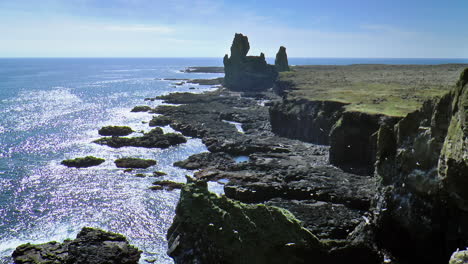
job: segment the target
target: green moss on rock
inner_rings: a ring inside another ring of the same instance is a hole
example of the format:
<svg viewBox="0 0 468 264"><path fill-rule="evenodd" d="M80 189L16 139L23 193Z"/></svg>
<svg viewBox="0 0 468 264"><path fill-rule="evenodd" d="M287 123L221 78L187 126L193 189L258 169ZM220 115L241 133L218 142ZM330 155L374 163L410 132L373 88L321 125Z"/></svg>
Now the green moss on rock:
<svg viewBox="0 0 468 264"><path fill-rule="evenodd" d="M173 224L168 232L169 249L168 253L178 263L189 263L189 260L204 263L301 263L306 256L313 256L318 259L322 258L325 253L323 246L319 240L306 229L302 227L300 222L288 211L280 208L258 204L244 204L209 192L205 182L192 182L182 187L181 196L176 211L176 215Z"/></svg>

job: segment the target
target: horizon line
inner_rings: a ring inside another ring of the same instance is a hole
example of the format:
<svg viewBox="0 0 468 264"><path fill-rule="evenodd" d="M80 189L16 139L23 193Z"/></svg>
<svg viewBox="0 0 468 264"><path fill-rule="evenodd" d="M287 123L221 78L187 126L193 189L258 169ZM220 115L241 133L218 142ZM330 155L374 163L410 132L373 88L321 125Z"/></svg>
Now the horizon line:
<svg viewBox="0 0 468 264"><path fill-rule="evenodd" d="M0 59L218 59L222 60L223 57L130 57L132 56L114 57L109 56L101 57L89 57L85 56L81 57L45 57L47 56L41 57L42 56L34 57L30 57L26 56L22 57L18 56L19 57L0 57ZM468 58L454 57L288 57L288 59L443 59L464 60L468 60ZM276 57L265 57L268 59L273 59Z"/></svg>

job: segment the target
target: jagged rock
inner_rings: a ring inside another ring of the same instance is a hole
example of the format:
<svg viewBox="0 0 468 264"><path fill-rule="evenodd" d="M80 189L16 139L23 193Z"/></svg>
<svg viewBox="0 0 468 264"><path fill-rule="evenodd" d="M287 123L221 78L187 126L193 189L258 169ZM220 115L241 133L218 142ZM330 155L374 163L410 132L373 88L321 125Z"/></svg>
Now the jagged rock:
<svg viewBox="0 0 468 264"><path fill-rule="evenodd" d="M458 251L457 249L457 251L453 253L450 259L449 264L468 264L468 250Z"/></svg>
<svg viewBox="0 0 468 264"><path fill-rule="evenodd" d="M106 126L104 127L103 127L98 131L99 135L106 136L126 136L134 132L130 127L126 126Z"/></svg>
<svg viewBox="0 0 468 264"><path fill-rule="evenodd" d="M150 120L149 125L151 127L160 126L164 126L169 125L172 121L171 119L165 116L155 116Z"/></svg>
<svg viewBox="0 0 468 264"><path fill-rule="evenodd" d="M280 208L262 205L251 205L245 204L209 193L205 182L192 182L183 187L173 223L168 232L167 237L169 245L168 253L177 264L186 263L298 263L312 256L318 260L324 258L326 253L320 241L306 229L302 228L300 222L289 212Z"/></svg>
<svg viewBox="0 0 468 264"><path fill-rule="evenodd" d="M449 93L439 99L425 102L420 109L407 115L393 127L383 126L378 131L376 173L382 179L383 187L380 196L379 204L382 209L377 211L379 218L377 240L402 262L447 263L451 253L457 249L465 246L468 239L468 179L468 124L467 120L468 102L468 88L466 84L467 68L462 74L455 88Z"/></svg>
<svg viewBox="0 0 468 264"><path fill-rule="evenodd" d="M134 137L130 138L126 137L107 137L96 140L93 142L102 145L106 145L110 147L117 148L129 146L137 147L154 148L168 148L168 147L188 142L185 137L179 134L172 133L168 133L164 134L163 130L159 127L154 129L140 137Z"/></svg>
<svg viewBox="0 0 468 264"><path fill-rule="evenodd" d="M157 164L158 163L154 160L149 159L129 158L122 158L115 160L116 167L123 168L143 168L145 169L152 166Z"/></svg>
<svg viewBox="0 0 468 264"><path fill-rule="evenodd" d="M135 247L130 245L124 236L114 233L92 228L84 227L74 240L66 240L62 243L52 242L37 245L27 244L22 245L16 248L12 255L15 264L111 264L134 264L138 263L140 257L141 251Z"/></svg>
<svg viewBox="0 0 468 264"><path fill-rule="evenodd" d="M276 53L275 66L277 71L279 72L290 71L286 50L287 49L283 46L281 46L277 54Z"/></svg>
<svg viewBox="0 0 468 264"><path fill-rule="evenodd" d="M181 189L184 185L184 183L179 183L167 180L162 180L164 181L157 181L153 182L153 186L152 186L149 188L155 190L166 189L170 191L171 191L175 189Z"/></svg>
<svg viewBox="0 0 468 264"><path fill-rule="evenodd" d="M243 36L242 34L236 34L231 47L231 57L225 56L223 61L225 72L224 84L227 88L238 91L261 91L272 87L278 73L274 66L267 64L263 53L259 56L246 56L250 48L247 36Z"/></svg>
<svg viewBox="0 0 468 264"><path fill-rule="evenodd" d="M68 167L84 168L88 167L97 166L105 162L105 160L101 158L97 158L92 156L87 156L83 158L79 158L64 160L60 163Z"/></svg>
<svg viewBox="0 0 468 264"><path fill-rule="evenodd" d="M136 106L130 111L133 112L147 112L151 110L151 107L147 106Z"/></svg>

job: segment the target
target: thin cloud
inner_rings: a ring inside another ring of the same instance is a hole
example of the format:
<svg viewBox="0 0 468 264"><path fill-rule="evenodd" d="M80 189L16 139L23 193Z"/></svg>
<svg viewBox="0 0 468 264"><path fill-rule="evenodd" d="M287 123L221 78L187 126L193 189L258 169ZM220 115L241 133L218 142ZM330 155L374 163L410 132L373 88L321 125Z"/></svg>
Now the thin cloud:
<svg viewBox="0 0 468 264"><path fill-rule="evenodd" d="M174 29L170 27L164 26L159 26L139 25L114 25L110 26L105 26L104 30L105 29L110 31L114 31L135 32L148 32L165 33L169 33L174 32Z"/></svg>

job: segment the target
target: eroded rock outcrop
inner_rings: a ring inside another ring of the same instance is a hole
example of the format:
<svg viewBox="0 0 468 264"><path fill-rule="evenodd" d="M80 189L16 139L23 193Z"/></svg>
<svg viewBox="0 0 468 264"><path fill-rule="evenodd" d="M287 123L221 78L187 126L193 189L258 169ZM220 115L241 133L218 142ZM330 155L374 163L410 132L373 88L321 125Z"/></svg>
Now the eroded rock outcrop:
<svg viewBox="0 0 468 264"><path fill-rule="evenodd" d="M131 146L135 147L156 148L162 148L162 149L187 142L186 138L180 134L172 133L164 133L160 127L157 127L139 137L103 137L93 142L101 145L106 145L113 148L117 148Z"/></svg>
<svg viewBox="0 0 468 264"><path fill-rule="evenodd" d="M286 210L271 206L243 204L208 192L206 182L191 182L181 190L181 196L176 211L176 216L167 236L169 244L168 254L178 263L299 263L298 260L309 254L315 254L317 258L323 258L325 251L320 241L307 230L301 227L300 222Z"/></svg>
<svg viewBox="0 0 468 264"><path fill-rule="evenodd" d="M276 55L275 62L275 66L278 72L290 71L286 50L287 49L283 46L282 45Z"/></svg>
<svg viewBox="0 0 468 264"><path fill-rule="evenodd" d="M99 135L104 136L125 136L129 135L134 132L130 127L126 126L105 126L98 130Z"/></svg>
<svg viewBox="0 0 468 264"><path fill-rule="evenodd" d="M27 243L16 248L12 255L14 260L15 264L104 264L134 264L138 263L140 257L141 251L135 247L130 245L123 235L92 228L84 227L78 234L75 240L66 240L62 243L54 242L50 242L43 244L35 245Z"/></svg>
<svg viewBox="0 0 468 264"><path fill-rule="evenodd" d="M85 156L87 157L71 159L64 160L60 163L68 167L83 168L85 168L95 166L97 166L105 162L105 160L101 158L97 158L93 156Z"/></svg>
<svg viewBox="0 0 468 264"><path fill-rule="evenodd" d="M377 138L377 153L376 174L381 177L383 185L381 197L378 203L380 224L377 238L380 243L403 261L413 261L428 263L447 263L452 252L459 248L466 248L468 240L468 157L468 88L466 84L468 77L468 68L462 74L459 82L453 91L439 99L425 102L421 109L409 114L394 126L382 126L379 130Z"/></svg>
<svg viewBox="0 0 468 264"><path fill-rule="evenodd" d="M227 87L232 90L241 91L261 91L272 87L275 80L278 75L276 68L274 66L267 64L264 53L262 53L258 56L246 56L250 48L247 36L240 34L236 34L231 47L231 55L230 57L226 54L223 61L225 73L224 84Z"/></svg>

